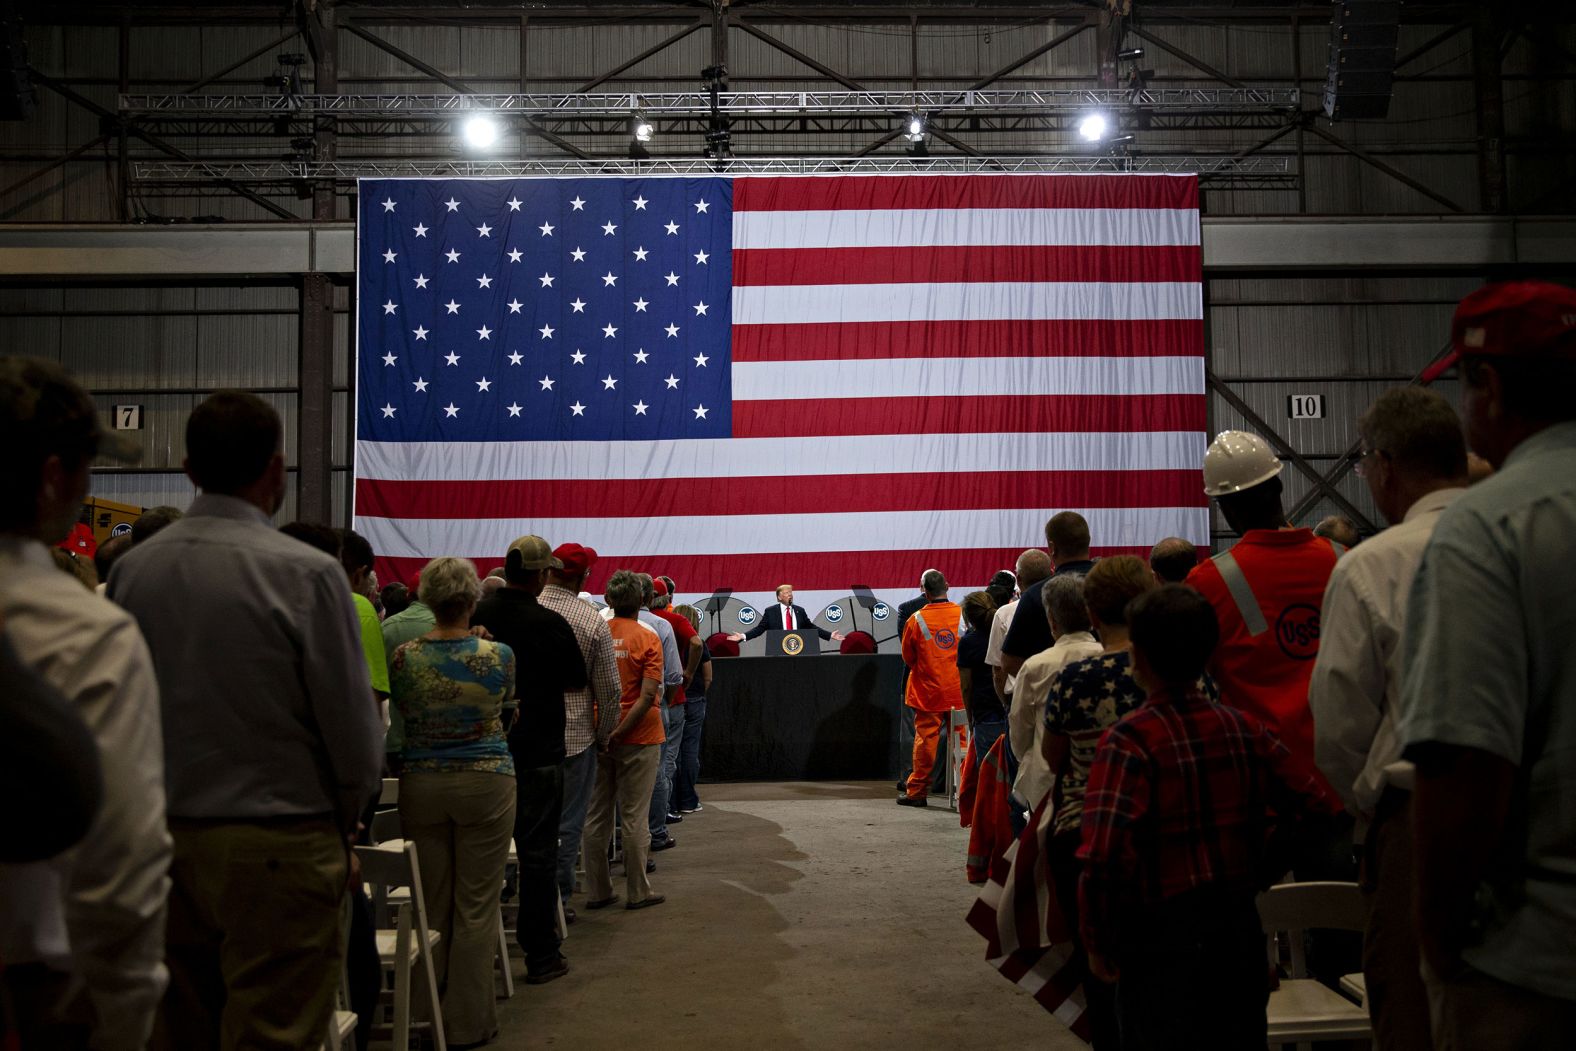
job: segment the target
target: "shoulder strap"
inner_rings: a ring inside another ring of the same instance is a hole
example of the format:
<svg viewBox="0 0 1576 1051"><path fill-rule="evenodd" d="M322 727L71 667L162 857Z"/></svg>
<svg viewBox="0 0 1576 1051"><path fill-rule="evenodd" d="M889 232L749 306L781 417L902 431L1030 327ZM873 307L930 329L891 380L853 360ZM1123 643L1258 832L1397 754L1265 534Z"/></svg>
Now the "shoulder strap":
<svg viewBox="0 0 1576 1051"><path fill-rule="evenodd" d="M1236 558L1228 551L1216 556L1213 560L1241 616L1250 636L1258 636L1269 628L1261 607Z"/></svg>

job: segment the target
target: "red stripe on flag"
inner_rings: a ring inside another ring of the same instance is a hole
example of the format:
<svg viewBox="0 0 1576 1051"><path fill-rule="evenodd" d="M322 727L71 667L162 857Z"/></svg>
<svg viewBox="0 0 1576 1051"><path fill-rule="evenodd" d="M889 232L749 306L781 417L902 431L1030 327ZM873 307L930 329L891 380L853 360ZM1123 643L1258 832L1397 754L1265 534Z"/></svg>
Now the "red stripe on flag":
<svg viewBox="0 0 1576 1051"><path fill-rule="evenodd" d="M674 514L690 516L803 514L811 493L814 505L844 512L912 511L921 492L926 510L1006 509L1028 507L1207 507L1198 470L1154 470L1150 471L1010 471L963 473L911 473L709 478L669 478L508 482L356 480L356 505L358 516L417 519L653 517Z"/></svg>
<svg viewBox="0 0 1576 1051"><path fill-rule="evenodd" d="M932 565L959 587L982 585L998 570L1011 569L1024 548L1040 545L1038 539L1026 535L1023 548L820 552L788 552L747 554L665 555L659 552L620 553L601 550L587 590L600 597L610 575L618 569L675 576L685 592L726 588L745 593L769 593L786 581L801 590L838 591L862 584L878 592L908 595L916 593L919 574ZM376 569L383 583L414 580L429 558L378 558ZM1149 548L1093 548L1095 558L1131 553L1147 559ZM472 559L481 574L503 564L503 552L495 557L478 556ZM572 537L547 537L553 545L576 540Z"/></svg>
<svg viewBox="0 0 1576 1051"><path fill-rule="evenodd" d="M1201 272L1200 247L1193 245L1160 245L1156 246L934 246L878 248L780 249L737 249L732 253L734 286L768 286L894 283L1083 282L1198 282Z"/></svg>
<svg viewBox="0 0 1576 1051"><path fill-rule="evenodd" d="M789 325L735 325L732 329L732 356L737 362L938 357L1057 357L1066 356L1115 357L1198 356L1203 340L1202 319L1168 319L1164 320L1047 320L935 321Z"/></svg>
<svg viewBox="0 0 1576 1051"><path fill-rule="evenodd" d="M734 211L865 210L968 208L1073 208L1106 209L1161 208L1196 210L1200 206L1196 176L1133 176L1111 175L1069 176L971 174L959 176L741 177L734 180Z"/></svg>
<svg viewBox="0 0 1576 1051"><path fill-rule="evenodd" d="M979 433L1204 431L1206 424L1204 395L1105 395L973 396L740 401L733 404L733 435L738 438L904 434L920 430L934 434L975 434Z"/></svg>

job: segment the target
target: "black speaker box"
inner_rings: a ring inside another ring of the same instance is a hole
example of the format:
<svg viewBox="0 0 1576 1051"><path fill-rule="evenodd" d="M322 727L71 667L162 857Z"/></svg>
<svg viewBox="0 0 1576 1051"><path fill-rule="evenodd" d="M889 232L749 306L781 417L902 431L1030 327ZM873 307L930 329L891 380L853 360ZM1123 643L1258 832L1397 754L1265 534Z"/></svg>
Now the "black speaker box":
<svg viewBox="0 0 1576 1051"><path fill-rule="evenodd" d="M1393 84L1400 9L1399 0L1340 0L1334 6L1327 64L1327 77L1323 101L1324 112L1333 119L1381 118L1387 115Z"/></svg>
<svg viewBox="0 0 1576 1051"><path fill-rule="evenodd" d="M14 19L2 19L0 23L0 120L22 120L31 116L36 106L36 94L30 78L30 72L27 61L27 49L20 23Z"/></svg>

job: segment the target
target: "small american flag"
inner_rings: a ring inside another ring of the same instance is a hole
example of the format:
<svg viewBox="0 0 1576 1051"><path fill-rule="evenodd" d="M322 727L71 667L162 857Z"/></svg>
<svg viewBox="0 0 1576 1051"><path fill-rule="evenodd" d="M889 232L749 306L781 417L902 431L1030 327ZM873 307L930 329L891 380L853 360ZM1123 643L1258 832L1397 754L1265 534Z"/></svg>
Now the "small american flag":
<svg viewBox="0 0 1576 1051"><path fill-rule="evenodd" d="M594 546L603 556L593 587L617 566L671 574L695 590L728 587L748 598L794 582L804 602L847 594L853 584L907 592L928 564L957 582L984 581L1037 539L1049 510L1076 509L1088 517L1099 552L1144 549L1167 534L1207 543L1207 513L1198 471L1206 438L1197 180L1181 176L918 176L565 178L498 180L365 180L360 184L355 524L375 545L385 579L408 579L428 557L456 553L495 566L510 540L525 532Z"/></svg>

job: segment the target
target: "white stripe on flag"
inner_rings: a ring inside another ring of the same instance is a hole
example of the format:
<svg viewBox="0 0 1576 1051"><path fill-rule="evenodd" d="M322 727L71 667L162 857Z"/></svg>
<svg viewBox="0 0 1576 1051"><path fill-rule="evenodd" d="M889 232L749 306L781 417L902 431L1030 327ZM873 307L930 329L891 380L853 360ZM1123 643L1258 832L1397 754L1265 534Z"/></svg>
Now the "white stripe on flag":
<svg viewBox="0 0 1576 1051"><path fill-rule="evenodd" d="M738 249L824 249L854 247L957 246L1027 246L1196 245L1200 243L1199 212L1195 209L957 209L753 211L735 210L733 218L733 248Z"/></svg>
<svg viewBox="0 0 1576 1051"><path fill-rule="evenodd" d="M995 357L991 358L916 358L736 363L732 370L734 400L917 397L1044 395L1103 395L1108 396L1202 394L1205 388L1203 362L1197 357L1078 357L1056 358Z"/></svg>
<svg viewBox="0 0 1576 1051"><path fill-rule="evenodd" d="M849 323L1026 320L1134 320L1197 319L1202 317L1202 285L1195 282L981 282L752 286L734 287L732 323L736 326Z"/></svg>
<svg viewBox="0 0 1576 1051"><path fill-rule="evenodd" d="M680 516L612 519L588 518L395 519L358 516L356 523L383 557L424 557L435 551L463 557L497 557L513 539L525 534L576 538L578 542L610 554L659 553L667 556L796 552L887 551L897 543L923 551L1015 547L1040 533L1047 513L1043 508L944 511L836 512L782 515ZM1208 543L1201 530L1204 508L1094 508L1080 510L1102 547L1147 547L1161 536L1182 536L1196 543Z"/></svg>
<svg viewBox="0 0 1576 1051"><path fill-rule="evenodd" d="M717 440L693 439L641 442L356 442L356 477L413 481L472 481L753 477L903 473L934 473L940 465L953 472L1030 471L1198 470L1207 444L1202 431L1116 433L946 434L861 435ZM1039 535L1041 522L1027 535Z"/></svg>

